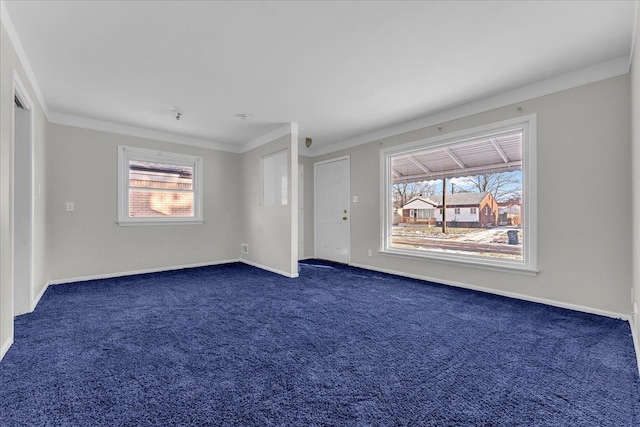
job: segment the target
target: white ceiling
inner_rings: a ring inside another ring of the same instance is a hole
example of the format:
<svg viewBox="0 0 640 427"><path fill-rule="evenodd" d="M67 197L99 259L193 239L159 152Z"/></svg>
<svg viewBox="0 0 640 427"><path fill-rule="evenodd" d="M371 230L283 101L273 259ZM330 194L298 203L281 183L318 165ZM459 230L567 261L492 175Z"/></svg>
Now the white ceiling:
<svg viewBox="0 0 640 427"><path fill-rule="evenodd" d="M313 137L314 147L323 147L493 95L631 54L635 1L543 1L407 2L395 1L305 2L266 1L252 2L156 1L8 1L4 3L50 112L154 130L223 144L244 145L293 121L299 124L300 138ZM175 121L170 107L177 106L184 112L181 121ZM238 119L239 113L251 113L251 120Z"/></svg>

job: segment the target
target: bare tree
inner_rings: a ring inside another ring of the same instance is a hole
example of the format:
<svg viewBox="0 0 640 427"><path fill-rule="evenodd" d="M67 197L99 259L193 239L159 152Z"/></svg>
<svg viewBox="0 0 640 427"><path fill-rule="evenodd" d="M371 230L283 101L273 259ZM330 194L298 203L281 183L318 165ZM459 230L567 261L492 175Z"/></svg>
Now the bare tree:
<svg viewBox="0 0 640 427"><path fill-rule="evenodd" d="M513 198L519 198L522 193L522 186L519 177L513 174L504 172L502 173L490 173L471 176L467 177L468 182L473 189L469 191L490 192L497 201L502 201Z"/></svg>
<svg viewBox="0 0 640 427"><path fill-rule="evenodd" d="M394 183L392 187L393 195L393 208L399 208L405 205L412 199L418 196L429 196L435 194L435 186L426 181L422 181L418 182L402 182Z"/></svg>

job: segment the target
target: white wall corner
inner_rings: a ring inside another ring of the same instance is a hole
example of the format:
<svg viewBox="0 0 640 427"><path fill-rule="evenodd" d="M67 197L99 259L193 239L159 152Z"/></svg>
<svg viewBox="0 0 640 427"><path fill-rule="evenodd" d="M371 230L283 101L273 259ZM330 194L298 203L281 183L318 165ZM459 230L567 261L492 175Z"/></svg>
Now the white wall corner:
<svg viewBox="0 0 640 427"><path fill-rule="evenodd" d="M41 90L30 63L19 38L14 25L7 8L4 0L0 0L0 20L3 24L20 62L26 74L26 76L45 115L49 119L50 112L42 94Z"/></svg>
<svg viewBox="0 0 640 427"><path fill-rule="evenodd" d="M297 270L295 273L291 273L272 268L255 262L244 259L239 260L243 263L256 268L270 272L290 278L295 278L299 277Z"/></svg>
<svg viewBox="0 0 640 427"><path fill-rule="evenodd" d="M49 286L49 282L47 282L39 293L34 299L32 302L30 310L32 312L34 311L41 299L45 293Z"/></svg>
<svg viewBox="0 0 640 427"><path fill-rule="evenodd" d="M290 122L270 132L259 137L244 144L239 152L242 153L249 151L262 145L266 144L284 136L291 134L295 134L297 137L298 131L298 124L294 122Z"/></svg>

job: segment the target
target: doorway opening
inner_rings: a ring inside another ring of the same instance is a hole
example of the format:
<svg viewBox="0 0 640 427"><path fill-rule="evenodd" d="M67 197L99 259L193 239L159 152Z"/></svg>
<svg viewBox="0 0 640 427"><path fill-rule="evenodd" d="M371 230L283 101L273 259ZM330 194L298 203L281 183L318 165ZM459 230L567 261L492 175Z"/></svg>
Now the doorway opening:
<svg viewBox="0 0 640 427"><path fill-rule="evenodd" d="M15 316L31 312L33 308L33 248L34 188L33 105L18 77L14 76L13 142L12 150L13 154L12 163L12 204L13 268L13 315Z"/></svg>

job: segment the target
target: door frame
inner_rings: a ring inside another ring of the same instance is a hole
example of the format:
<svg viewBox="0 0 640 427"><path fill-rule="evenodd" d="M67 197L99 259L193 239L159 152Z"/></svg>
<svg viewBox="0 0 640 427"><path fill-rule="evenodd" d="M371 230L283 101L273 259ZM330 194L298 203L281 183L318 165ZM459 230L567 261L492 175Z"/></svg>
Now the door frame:
<svg viewBox="0 0 640 427"><path fill-rule="evenodd" d="M317 258L317 229L318 225L317 202L317 166L338 161L346 160L347 170L347 182L345 183L347 192L347 204L348 208L347 223L347 227L348 231L347 236L347 248L348 256L347 265L351 265L351 243L350 239L351 231L351 204L350 181L350 155L347 155L320 161L314 163L314 258Z"/></svg>
<svg viewBox="0 0 640 427"><path fill-rule="evenodd" d="M28 142L29 146L28 171L30 180L29 187L29 198L28 221L29 235L27 252L29 265L28 292L29 298L27 310L24 314L34 311L34 275L35 271L34 260L35 235L34 231L35 213L35 128L34 105L28 93L17 72L14 69L13 78L13 97L18 99L28 113L29 117L29 133ZM16 144L16 131L15 127L16 119L15 113L17 106L12 98L11 146L10 175L11 179L10 216L11 249L12 253L11 266L11 313L14 318L16 314L15 305L16 294L15 273L16 262L15 257L16 238L15 225L16 196L15 192L16 180L16 164L15 160Z"/></svg>
<svg viewBox="0 0 640 427"><path fill-rule="evenodd" d="M305 214L304 203L304 164L298 164L298 260L305 259L305 251L304 228L304 218Z"/></svg>

